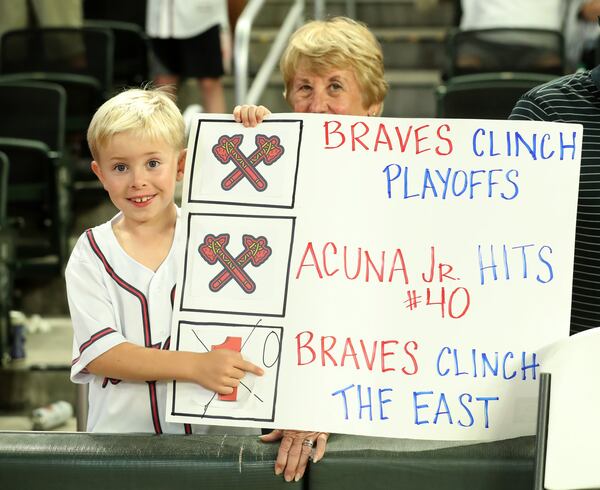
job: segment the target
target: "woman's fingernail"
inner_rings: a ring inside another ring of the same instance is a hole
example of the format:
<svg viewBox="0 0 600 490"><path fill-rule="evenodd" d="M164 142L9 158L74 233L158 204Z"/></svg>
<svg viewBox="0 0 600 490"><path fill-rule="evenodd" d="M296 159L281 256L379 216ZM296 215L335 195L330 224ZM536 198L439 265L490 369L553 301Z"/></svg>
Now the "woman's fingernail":
<svg viewBox="0 0 600 490"><path fill-rule="evenodd" d="M300 480L302 476L300 474L296 474L294 478L294 481L297 482Z"/></svg>

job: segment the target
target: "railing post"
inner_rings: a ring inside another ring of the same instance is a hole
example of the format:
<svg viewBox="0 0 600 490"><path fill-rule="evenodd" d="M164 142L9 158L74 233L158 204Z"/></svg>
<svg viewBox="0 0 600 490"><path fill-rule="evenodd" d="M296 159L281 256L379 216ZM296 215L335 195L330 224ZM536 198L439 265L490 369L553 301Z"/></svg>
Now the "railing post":
<svg viewBox="0 0 600 490"><path fill-rule="evenodd" d="M303 17L304 9L304 0L295 0L283 23L263 64L259 70L250 89L248 87L248 65L250 37L253 21L264 4L264 0L250 0L237 22L235 30L234 51L235 104L256 104L268 82L269 77L276 66L279 57L283 51L287 39L291 33L299 24Z"/></svg>
<svg viewBox="0 0 600 490"><path fill-rule="evenodd" d="M238 19L235 29L234 44L234 66L235 88L235 104L243 104L246 99L248 87L248 66L249 54L250 34L253 21L257 14L264 4L264 0L250 0Z"/></svg>
<svg viewBox="0 0 600 490"><path fill-rule="evenodd" d="M314 18L317 20L323 20L325 15L325 0L314 0Z"/></svg>

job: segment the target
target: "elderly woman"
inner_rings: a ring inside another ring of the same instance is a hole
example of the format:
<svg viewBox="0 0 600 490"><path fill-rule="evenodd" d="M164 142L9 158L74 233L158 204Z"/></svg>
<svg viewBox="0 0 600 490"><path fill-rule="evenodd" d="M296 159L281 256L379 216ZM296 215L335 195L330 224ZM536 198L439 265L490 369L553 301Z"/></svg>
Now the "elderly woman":
<svg viewBox="0 0 600 490"><path fill-rule="evenodd" d="M388 86L384 78L383 57L380 44L365 25L345 17L337 17L324 21L312 21L299 28L291 37L280 61L280 68L284 81L284 96L294 112L307 113L323 113L368 116L380 115ZM246 126L251 127L262 121L270 111L262 106L243 105L235 107L233 114L237 122L241 122Z"/></svg>
<svg viewBox="0 0 600 490"><path fill-rule="evenodd" d="M285 84L284 96L294 112L352 115L361 116L376 116L381 114L388 85L384 78L383 57L380 44L365 25L345 17L337 17L324 21L312 21L299 28L291 37L280 61L280 68ZM303 476L314 445L316 445L312 459L315 464L324 454L329 434L324 433L289 430L275 430L261 438L266 442L281 440L275 467L276 475L283 473L286 481L298 480ZM254 127L271 112L264 106L242 105L234 108L234 119L247 127Z"/></svg>

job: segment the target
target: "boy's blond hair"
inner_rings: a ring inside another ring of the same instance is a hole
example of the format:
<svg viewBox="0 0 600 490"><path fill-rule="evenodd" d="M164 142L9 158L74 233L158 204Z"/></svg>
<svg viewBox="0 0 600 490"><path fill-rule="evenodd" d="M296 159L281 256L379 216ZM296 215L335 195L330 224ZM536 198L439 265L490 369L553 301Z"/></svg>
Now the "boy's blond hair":
<svg viewBox="0 0 600 490"><path fill-rule="evenodd" d="M109 140L117 134L129 131L134 135L154 141L162 140L177 150L185 148L185 128L182 115L174 101L174 97L167 88L159 87L158 88L130 89L123 91L102 104L93 117L87 132L87 138L89 147L94 160L98 158L99 149L107 144Z"/></svg>
<svg viewBox="0 0 600 490"><path fill-rule="evenodd" d="M388 90L388 85L384 78L383 54L379 43L366 25L346 17L335 17L324 21L311 21L296 30L291 37L280 61L280 68L284 81L284 96L290 105L291 84L299 66L305 66L309 71L320 75L332 69L353 69L362 94L364 107L383 102Z"/></svg>

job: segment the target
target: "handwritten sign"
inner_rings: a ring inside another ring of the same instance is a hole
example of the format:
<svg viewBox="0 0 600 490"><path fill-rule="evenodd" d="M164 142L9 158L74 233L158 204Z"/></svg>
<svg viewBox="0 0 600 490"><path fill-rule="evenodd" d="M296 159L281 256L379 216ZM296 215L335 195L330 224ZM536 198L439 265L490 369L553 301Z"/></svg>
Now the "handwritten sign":
<svg viewBox="0 0 600 490"><path fill-rule="evenodd" d="M593 328L544 347L540 352L544 360L544 372L549 372L551 376L547 447L544 488L552 490L589 489L600 489L600 475L597 469L597 442L600 437L600 424L597 423L600 395L597 385L600 372L600 328Z"/></svg>
<svg viewBox="0 0 600 490"><path fill-rule="evenodd" d="M167 420L183 422L300 429L382 436L453 440L502 438L534 433L540 363L537 348L568 335L582 128L576 125L498 121L371 118L324 115L275 114L257 127L247 130L227 117L202 117L191 130L183 195L181 261L172 331L172 349L203 352L228 345L265 370L264 377L246 376L235 394L226 398L189 383L174 382L170 387Z"/></svg>

